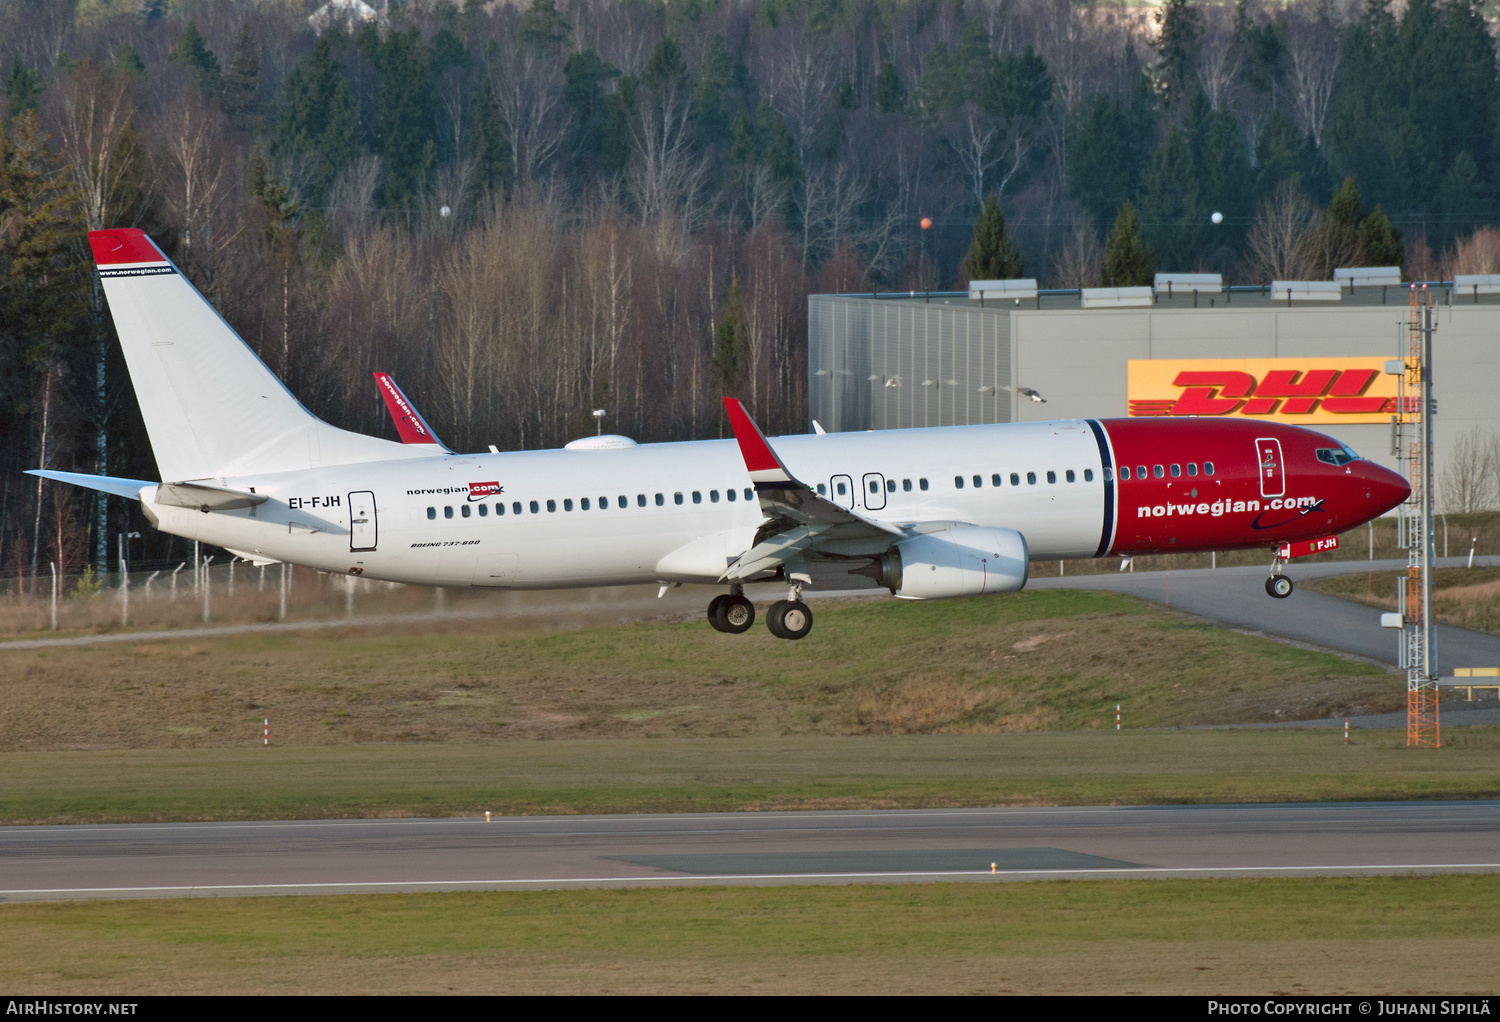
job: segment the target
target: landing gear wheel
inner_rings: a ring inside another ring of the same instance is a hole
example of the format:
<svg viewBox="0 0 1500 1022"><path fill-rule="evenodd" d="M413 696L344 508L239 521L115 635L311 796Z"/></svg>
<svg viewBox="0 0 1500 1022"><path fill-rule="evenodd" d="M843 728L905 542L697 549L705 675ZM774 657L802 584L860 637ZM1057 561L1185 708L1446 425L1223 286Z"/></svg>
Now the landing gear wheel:
<svg viewBox="0 0 1500 1022"><path fill-rule="evenodd" d="M729 599L729 594L719 594L712 599L707 609L707 618L712 627L716 630L722 632L727 631L720 621L719 610L725 600Z"/></svg>
<svg viewBox="0 0 1500 1022"><path fill-rule="evenodd" d="M1294 589L1294 583L1287 575L1277 574L1268 578L1265 585L1267 593L1274 598L1284 599L1291 595Z"/></svg>
<svg viewBox="0 0 1500 1022"><path fill-rule="evenodd" d="M714 625L719 631L738 635L750 629L755 621L755 610L752 602L742 595L728 594L713 601L717 604Z"/></svg>
<svg viewBox="0 0 1500 1022"><path fill-rule="evenodd" d="M767 613L767 628L778 638L793 640L805 637L811 630L813 619L810 608L804 602L782 600L772 604Z"/></svg>

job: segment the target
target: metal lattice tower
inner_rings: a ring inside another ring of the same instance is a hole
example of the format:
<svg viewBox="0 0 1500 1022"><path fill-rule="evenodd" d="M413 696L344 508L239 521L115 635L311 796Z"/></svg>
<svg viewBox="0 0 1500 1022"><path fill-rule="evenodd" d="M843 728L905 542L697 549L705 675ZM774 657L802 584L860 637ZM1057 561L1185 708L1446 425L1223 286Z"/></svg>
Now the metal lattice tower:
<svg viewBox="0 0 1500 1022"><path fill-rule="evenodd" d="M1407 577L1398 579L1398 603L1402 616L1400 664L1407 672L1407 746L1441 747L1437 684L1438 670L1433 631L1431 577L1433 554L1433 497L1431 365L1432 339L1435 324L1431 293L1424 287L1411 287L1403 372L1399 380L1396 427L1396 451L1401 455L1411 494L1398 510L1398 545L1408 551Z"/></svg>

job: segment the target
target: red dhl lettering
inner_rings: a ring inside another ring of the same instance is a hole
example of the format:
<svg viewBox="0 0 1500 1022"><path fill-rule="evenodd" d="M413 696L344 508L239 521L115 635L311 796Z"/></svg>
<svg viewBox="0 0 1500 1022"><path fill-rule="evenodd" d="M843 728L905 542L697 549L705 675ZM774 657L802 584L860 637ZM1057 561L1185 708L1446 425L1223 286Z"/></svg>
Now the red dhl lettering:
<svg viewBox="0 0 1500 1022"><path fill-rule="evenodd" d="M1379 374L1376 368L1350 369L1268 370L1259 381L1251 373L1239 370L1186 370L1179 373L1171 385L1185 389L1178 398L1131 399L1128 413L1133 416L1218 416L1234 414L1253 415L1306 415L1318 410L1334 414L1400 414L1398 397L1368 396L1364 393ZM1408 411L1415 411L1414 398L1407 398Z"/></svg>

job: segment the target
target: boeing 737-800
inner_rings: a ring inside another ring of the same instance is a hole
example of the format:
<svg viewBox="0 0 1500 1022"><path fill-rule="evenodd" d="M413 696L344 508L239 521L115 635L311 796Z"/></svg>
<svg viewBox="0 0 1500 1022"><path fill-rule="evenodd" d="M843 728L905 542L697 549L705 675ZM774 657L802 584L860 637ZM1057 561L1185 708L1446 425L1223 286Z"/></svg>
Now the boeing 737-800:
<svg viewBox="0 0 1500 1022"><path fill-rule="evenodd" d="M163 532L220 546L256 564L283 562L367 578L426 585L525 589L691 582L725 588L709 606L709 619L720 632L743 633L755 620L745 583L784 581L788 596L769 607L767 625L779 638L802 638L813 624L801 589L832 574L866 575L900 598L934 599L1016 591L1026 585L1029 561L1253 548L1275 551L1266 590L1285 598L1292 584L1278 569L1287 547L1356 527L1407 499L1403 478L1359 457L1337 440L1307 429L1236 419L1093 419L765 438L739 402L725 399L735 440L638 445L627 437L589 437L557 450L458 455L445 448L388 377L376 374L405 444L352 433L321 422L301 405L142 231L118 229L90 233L90 241L162 481L157 482L48 471L33 474L139 500L147 519Z"/></svg>

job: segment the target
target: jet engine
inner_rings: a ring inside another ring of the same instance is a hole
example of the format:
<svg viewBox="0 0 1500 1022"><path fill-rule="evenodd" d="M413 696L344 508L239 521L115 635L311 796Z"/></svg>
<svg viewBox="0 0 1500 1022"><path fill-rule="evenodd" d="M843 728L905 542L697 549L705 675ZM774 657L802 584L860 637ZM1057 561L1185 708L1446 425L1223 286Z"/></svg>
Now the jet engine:
<svg viewBox="0 0 1500 1022"><path fill-rule="evenodd" d="M965 526L902 540L858 573L871 577L901 599L939 599L1018 591L1025 586L1029 573L1029 553L1024 535L1012 529Z"/></svg>

